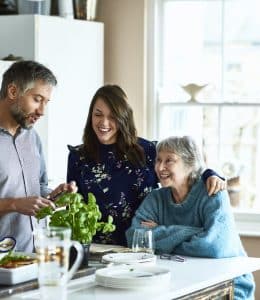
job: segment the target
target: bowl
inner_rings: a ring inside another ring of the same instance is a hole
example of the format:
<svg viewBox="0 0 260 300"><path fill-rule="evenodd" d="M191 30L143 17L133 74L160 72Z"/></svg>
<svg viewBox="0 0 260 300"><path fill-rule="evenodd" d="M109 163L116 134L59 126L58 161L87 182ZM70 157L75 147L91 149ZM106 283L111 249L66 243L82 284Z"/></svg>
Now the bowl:
<svg viewBox="0 0 260 300"><path fill-rule="evenodd" d="M9 237L7 236L3 238L0 241L0 259L1 259L6 255L10 252L9 251L13 250L14 249L16 244L16 240L12 237Z"/></svg>

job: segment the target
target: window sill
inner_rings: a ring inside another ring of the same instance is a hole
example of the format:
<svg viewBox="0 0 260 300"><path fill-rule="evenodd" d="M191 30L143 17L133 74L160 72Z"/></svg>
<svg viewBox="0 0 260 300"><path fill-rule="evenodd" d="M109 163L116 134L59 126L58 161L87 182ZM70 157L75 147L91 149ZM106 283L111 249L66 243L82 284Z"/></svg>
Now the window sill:
<svg viewBox="0 0 260 300"><path fill-rule="evenodd" d="M244 211L233 209L236 224L238 232L240 236L255 237L260 237L260 211L255 212L242 210Z"/></svg>

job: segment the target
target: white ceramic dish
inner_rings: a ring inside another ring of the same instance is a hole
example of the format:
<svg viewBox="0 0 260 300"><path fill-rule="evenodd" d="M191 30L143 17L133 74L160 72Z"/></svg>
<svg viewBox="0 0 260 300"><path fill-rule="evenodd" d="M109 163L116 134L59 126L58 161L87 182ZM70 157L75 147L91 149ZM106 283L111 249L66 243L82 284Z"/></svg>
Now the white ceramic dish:
<svg viewBox="0 0 260 300"><path fill-rule="evenodd" d="M127 253L119 253L107 254L102 257L102 261L106 263L123 264L127 264L132 265L130 264L145 263L155 263L156 261L156 255L148 253L140 252L135 252L137 253L131 252Z"/></svg>
<svg viewBox="0 0 260 300"><path fill-rule="evenodd" d="M0 259L1 259L9 253L9 251L13 250L14 249L16 244L16 240L12 237L7 236L3 237L0 241Z"/></svg>
<svg viewBox="0 0 260 300"><path fill-rule="evenodd" d="M18 283L25 282L31 280L36 279L38 274L38 270L37 263L33 263L33 264L23 266L15 268L11 268L7 269L8 268L0 268L0 285L13 285ZM17 254L27 255L35 258L35 254L29 254L25 253L17 252Z"/></svg>
<svg viewBox="0 0 260 300"><path fill-rule="evenodd" d="M9 253L7 252L0 252L0 259L1 259Z"/></svg>
<svg viewBox="0 0 260 300"><path fill-rule="evenodd" d="M158 288L165 288L170 285L171 278L171 274L168 269L157 266L136 265L132 266L122 265L120 266L114 266L107 268L101 269L96 271L96 275L95 279L97 284L105 287L129 289Z"/></svg>

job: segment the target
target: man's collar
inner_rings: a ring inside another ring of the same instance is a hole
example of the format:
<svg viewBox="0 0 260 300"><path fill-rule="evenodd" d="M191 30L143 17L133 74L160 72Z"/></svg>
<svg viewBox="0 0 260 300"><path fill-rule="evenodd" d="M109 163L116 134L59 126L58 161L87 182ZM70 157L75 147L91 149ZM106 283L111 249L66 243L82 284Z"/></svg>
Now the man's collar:
<svg viewBox="0 0 260 300"><path fill-rule="evenodd" d="M16 132L14 136L16 136L20 134L25 130L26 130L26 129L19 127L18 127ZM9 131L6 129L0 126L0 132L6 133L10 135L11 135Z"/></svg>

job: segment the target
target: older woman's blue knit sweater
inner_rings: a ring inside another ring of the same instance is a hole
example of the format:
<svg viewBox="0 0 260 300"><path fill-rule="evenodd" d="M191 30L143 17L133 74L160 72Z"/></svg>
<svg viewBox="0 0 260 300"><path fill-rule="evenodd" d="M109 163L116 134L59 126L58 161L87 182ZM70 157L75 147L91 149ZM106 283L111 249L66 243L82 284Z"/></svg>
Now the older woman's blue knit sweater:
<svg viewBox="0 0 260 300"><path fill-rule="evenodd" d="M204 184L202 180L198 180L194 185L183 202L179 204L175 203L171 192L171 188L164 188L153 190L144 200L136 212L135 216L132 221L132 226L127 230L126 234L128 245L131 245L134 228L141 227L140 223L144 220L152 220L159 225L153 229L157 253L175 253L183 255L192 256L218 258L241 256L246 255L238 235L235 228L235 224L229 201L227 191L220 192L213 196L209 197ZM235 299L254 299L254 283L252 274L246 274L235 279Z"/></svg>

